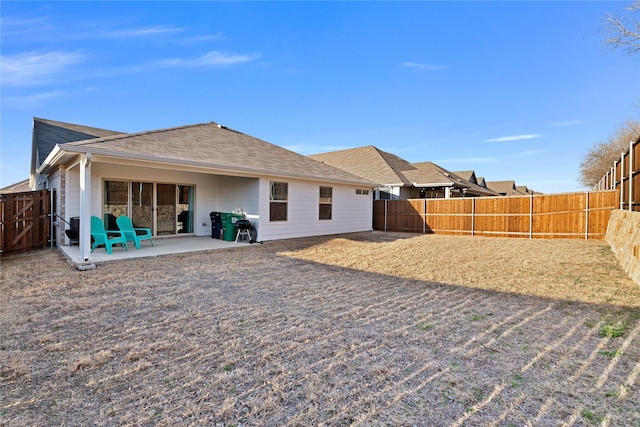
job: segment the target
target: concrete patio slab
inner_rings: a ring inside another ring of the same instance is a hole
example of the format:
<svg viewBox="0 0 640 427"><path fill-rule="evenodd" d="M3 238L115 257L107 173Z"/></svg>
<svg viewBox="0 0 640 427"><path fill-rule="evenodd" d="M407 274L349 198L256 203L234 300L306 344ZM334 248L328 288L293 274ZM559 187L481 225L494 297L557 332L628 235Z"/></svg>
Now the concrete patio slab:
<svg viewBox="0 0 640 427"><path fill-rule="evenodd" d="M244 242L240 242L236 243L218 239L214 239L208 236L206 237L153 237L154 247L148 240L141 242L141 248L137 250L133 242L128 242L128 251L118 245L113 247L112 254L108 254L104 247L98 247L91 254L90 260L86 261L80 257L80 251L78 246L59 246L58 248L63 255L79 269L89 269L93 265L110 262L137 258L154 257L173 254L194 252L245 246L250 243Z"/></svg>

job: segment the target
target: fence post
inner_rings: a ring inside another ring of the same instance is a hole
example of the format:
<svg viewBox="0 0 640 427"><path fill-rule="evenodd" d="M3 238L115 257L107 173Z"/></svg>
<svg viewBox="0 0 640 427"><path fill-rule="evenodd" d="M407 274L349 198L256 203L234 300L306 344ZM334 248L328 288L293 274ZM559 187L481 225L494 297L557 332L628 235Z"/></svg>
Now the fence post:
<svg viewBox="0 0 640 427"><path fill-rule="evenodd" d="M472 198L472 208L471 227L471 235L474 236L475 234L475 201L476 197Z"/></svg>
<svg viewBox="0 0 640 427"><path fill-rule="evenodd" d="M422 230L423 228L422 233L425 234L426 234L426 199L427 198L423 199L423 206L422 223L423 221Z"/></svg>
<svg viewBox="0 0 640 427"><path fill-rule="evenodd" d="M634 149L634 142L630 140L629 159L629 198L628 203L629 207L629 211L633 211L634 200L633 199L633 175L634 157L633 153Z"/></svg>
<svg viewBox="0 0 640 427"><path fill-rule="evenodd" d="M386 233L387 229L387 204L388 200L385 199L384 204L384 230Z"/></svg>
<svg viewBox="0 0 640 427"><path fill-rule="evenodd" d="M623 151L621 154L621 163L620 161L621 166L620 175L621 175L620 182L620 205L619 209L623 210L624 206L624 158L625 156Z"/></svg>
<svg viewBox="0 0 640 427"><path fill-rule="evenodd" d="M530 197L530 205L529 232L529 238L532 239L533 235L533 194L531 194Z"/></svg>
<svg viewBox="0 0 640 427"><path fill-rule="evenodd" d="M586 209L585 226L585 240L588 240L589 220L589 191L586 191L586 204L585 211Z"/></svg>

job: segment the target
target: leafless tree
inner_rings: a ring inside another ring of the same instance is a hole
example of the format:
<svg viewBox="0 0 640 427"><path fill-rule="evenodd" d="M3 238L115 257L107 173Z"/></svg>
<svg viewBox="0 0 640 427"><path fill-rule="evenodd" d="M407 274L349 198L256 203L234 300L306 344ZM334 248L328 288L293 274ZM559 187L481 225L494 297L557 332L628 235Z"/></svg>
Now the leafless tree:
<svg viewBox="0 0 640 427"><path fill-rule="evenodd" d="M611 137L592 146L586 153L580 166L580 173L579 182L586 187L591 188L595 186L600 180L611 168L615 161L620 161L622 152L628 152L630 141L636 141L640 136L640 121L627 120L625 123L621 124Z"/></svg>
<svg viewBox="0 0 640 427"><path fill-rule="evenodd" d="M607 14L605 21L606 30L609 36L605 39L605 43L615 49L620 48L630 55L634 55L640 53L640 21L638 15L640 15L640 0L636 0L629 6L625 8L626 13L622 15Z"/></svg>

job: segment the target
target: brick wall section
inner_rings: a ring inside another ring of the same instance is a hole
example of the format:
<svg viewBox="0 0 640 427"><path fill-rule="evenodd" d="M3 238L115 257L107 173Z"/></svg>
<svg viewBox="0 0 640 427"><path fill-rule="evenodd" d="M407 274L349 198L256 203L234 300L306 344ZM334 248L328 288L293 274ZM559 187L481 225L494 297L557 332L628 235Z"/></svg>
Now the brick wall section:
<svg viewBox="0 0 640 427"><path fill-rule="evenodd" d="M636 284L640 285L640 212L620 210L613 210L608 225L605 240L612 249L622 266Z"/></svg>

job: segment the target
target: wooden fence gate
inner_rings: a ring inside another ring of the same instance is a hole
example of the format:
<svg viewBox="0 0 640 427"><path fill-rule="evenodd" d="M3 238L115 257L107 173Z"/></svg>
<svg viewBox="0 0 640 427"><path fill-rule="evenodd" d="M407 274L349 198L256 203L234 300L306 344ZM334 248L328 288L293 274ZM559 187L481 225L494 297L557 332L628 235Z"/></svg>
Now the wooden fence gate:
<svg viewBox="0 0 640 427"><path fill-rule="evenodd" d="M611 211L618 206L619 190L524 196L438 199L374 200L373 215L373 230L445 234L460 234L484 236L543 238L567 238L604 239Z"/></svg>
<svg viewBox="0 0 640 427"><path fill-rule="evenodd" d="M4 257L10 255L48 247L51 243L51 195L49 190L4 194L0 195L0 256Z"/></svg>

